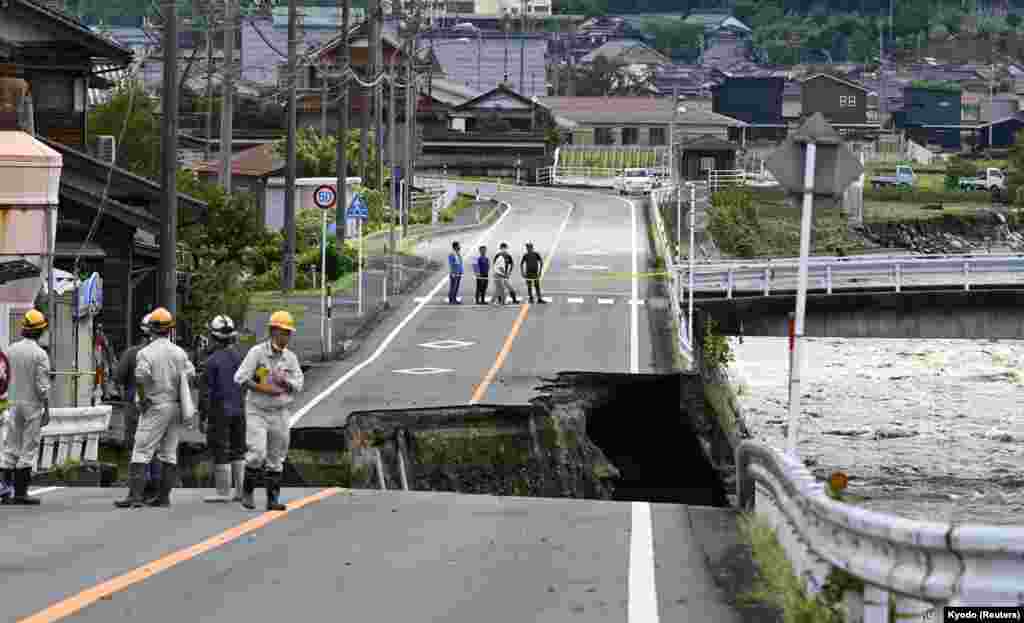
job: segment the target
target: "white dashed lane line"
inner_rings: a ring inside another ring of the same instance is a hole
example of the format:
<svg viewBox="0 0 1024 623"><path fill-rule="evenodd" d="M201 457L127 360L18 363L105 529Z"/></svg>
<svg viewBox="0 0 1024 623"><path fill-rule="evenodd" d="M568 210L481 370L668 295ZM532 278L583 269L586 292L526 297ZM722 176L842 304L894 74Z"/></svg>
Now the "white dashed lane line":
<svg viewBox="0 0 1024 623"><path fill-rule="evenodd" d="M607 305L614 304L614 299L600 298L599 298L597 303Z"/></svg>

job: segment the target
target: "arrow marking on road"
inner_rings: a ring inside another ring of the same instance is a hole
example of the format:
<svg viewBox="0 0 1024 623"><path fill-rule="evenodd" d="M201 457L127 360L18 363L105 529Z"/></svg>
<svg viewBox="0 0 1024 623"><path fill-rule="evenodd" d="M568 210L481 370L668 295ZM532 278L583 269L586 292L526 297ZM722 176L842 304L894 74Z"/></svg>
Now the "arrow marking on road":
<svg viewBox="0 0 1024 623"><path fill-rule="evenodd" d="M458 340L442 340L430 342L420 344L421 347L443 350L462 348L473 345L476 342L470 342Z"/></svg>
<svg viewBox="0 0 1024 623"><path fill-rule="evenodd" d="M599 297L598 302L599 304L603 304L607 305L614 304L614 299L600 298Z"/></svg>
<svg viewBox="0 0 1024 623"><path fill-rule="evenodd" d="M421 375L432 375L453 372L455 370L429 367L424 368L415 368L399 370L394 370L393 372L398 374Z"/></svg>
<svg viewBox="0 0 1024 623"><path fill-rule="evenodd" d="M566 300L570 303L583 303L584 299L583 298L575 297L570 297Z"/></svg>

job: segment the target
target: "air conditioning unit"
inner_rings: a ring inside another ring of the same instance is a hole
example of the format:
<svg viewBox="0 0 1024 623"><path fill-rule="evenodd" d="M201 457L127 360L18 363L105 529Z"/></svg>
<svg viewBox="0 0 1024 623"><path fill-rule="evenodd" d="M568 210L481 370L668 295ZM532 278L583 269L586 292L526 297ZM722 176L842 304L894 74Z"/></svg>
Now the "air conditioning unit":
<svg viewBox="0 0 1024 623"><path fill-rule="evenodd" d="M96 137L95 152L97 158L106 162L114 163L116 159L116 145L115 137L111 135L100 135Z"/></svg>

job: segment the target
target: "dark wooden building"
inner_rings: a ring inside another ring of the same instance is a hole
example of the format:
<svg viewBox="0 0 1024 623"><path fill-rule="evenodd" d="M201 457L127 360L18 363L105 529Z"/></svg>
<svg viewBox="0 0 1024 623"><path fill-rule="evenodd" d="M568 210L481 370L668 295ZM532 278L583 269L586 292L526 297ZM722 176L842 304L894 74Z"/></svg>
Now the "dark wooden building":
<svg viewBox="0 0 1024 623"><path fill-rule="evenodd" d="M868 89L842 77L822 73L807 78L801 82L801 114L805 118L819 111L831 125L843 135L860 134L872 129L877 131L878 123L870 124L867 118L867 103Z"/></svg>
<svg viewBox="0 0 1024 623"><path fill-rule="evenodd" d="M902 111L894 111L893 115L895 126L906 131L907 137L922 145L934 144L948 150L959 150L961 145L961 133L964 128L962 121L962 90L958 84L942 84L936 85L922 84L910 86L904 89L904 105Z"/></svg>
<svg viewBox="0 0 1024 623"><path fill-rule="evenodd" d="M708 170L732 170L736 168L736 156L739 146L733 143L711 135L698 137L684 142L677 146L678 161L680 168L681 179L690 180L696 180L703 179Z"/></svg>
<svg viewBox="0 0 1024 623"><path fill-rule="evenodd" d="M36 135L83 151L86 147L87 88L110 86L103 75L93 70L97 65L124 66L132 61L131 51L95 33L72 16L31 0L9 0L0 11L0 62L14 68L18 77L27 81L31 89Z"/></svg>
<svg viewBox="0 0 1024 623"><path fill-rule="evenodd" d="M741 129L737 128L730 131L730 140L742 141L743 132L747 141L777 141L786 138L787 125L783 117L783 94L786 80L779 77L727 77L722 83L713 88L712 109L716 113L746 122L747 126Z"/></svg>
<svg viewBox="0 0 1024 623"><path fill-rule="evenodd" d="M526 180L531 180L535 170L550 164L550 150L545 140L545 130L553 121L550 111L539 103L518 94L503 85L449 110L449 118L462 129L427 127L423 129L422 146L423 152L418 161L418 170L439 171L445 168L451 174L494 176L513 176L518 161Z"/></svg>
<svg viewBox="0 0 1024 623"><path fill-rule="evenodd" d="M1007 149L1015 144L1018 135L1024 128L1024 112L1018 112L1012 115L996 121L992 123L979 126L976 131L976 138L975 143L976 149ZM989 141L991 134L991 146Z"/></svg>
<svg viewBox="0 0 1024 623"><path fill-rule="evenodd" d="M137 340L137 328L143 315L159 304L157 269L159 262L159 229L161 221L161 187L153 182L61 144L43 140L51 147L59 152L63 159L60 189L60 203L57 228L55 266L73 273L78 263L77 274L98 272L104 280L103 307L101 318L106 335L117 353ZM206 204L179 193L179 227L206 220ZM111 180L105 201L103 198L108 176ZM96 224L91 239L89 232Z"/></svg>

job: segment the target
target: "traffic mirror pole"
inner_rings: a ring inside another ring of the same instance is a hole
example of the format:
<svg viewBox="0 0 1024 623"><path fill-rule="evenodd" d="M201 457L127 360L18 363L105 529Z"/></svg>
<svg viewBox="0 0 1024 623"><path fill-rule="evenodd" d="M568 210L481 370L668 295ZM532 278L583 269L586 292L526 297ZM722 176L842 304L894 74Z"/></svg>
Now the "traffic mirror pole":
<svg viewBox="0 0 1024 623"><path fill-rule="evenodd" d="M796 457L801 394L800 390L803 359L803 341L808 276L809 254L816 158L816 144L809 141L806 146L804 185L800 242L800 252L794 333L790 372L789 421L787 433L787 454Z"/></svg>

